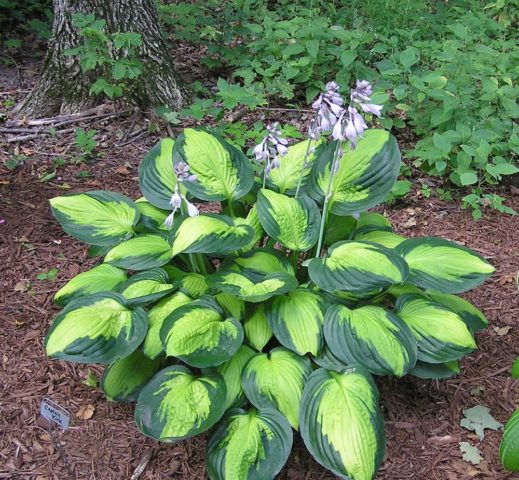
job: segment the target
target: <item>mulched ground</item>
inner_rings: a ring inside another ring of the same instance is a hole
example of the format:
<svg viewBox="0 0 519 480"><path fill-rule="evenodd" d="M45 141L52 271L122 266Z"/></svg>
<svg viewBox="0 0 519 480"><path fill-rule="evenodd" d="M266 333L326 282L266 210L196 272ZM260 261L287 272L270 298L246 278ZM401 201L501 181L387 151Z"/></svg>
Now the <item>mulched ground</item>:
<svg viewBox="0 0 519 480"><path fill-rule="evenodd" d="M133 406L109 403L100 391L83 384L90 371L100 376L102 368L48 360L43 349L43 338L57 310L52 304L53 293L70 278L93 265L84 245L65 235L51 215L47 199L65 192L95 189L109 189L137 197L137 165L157 137L143 134L136 142L116 148L114 139L142 127L144 121L130 117L94 125L98 129L99 157L84 163L74 164L80 157L72 144L73 135L42 139L16 145L0 143L0 222L0 289L0 479L130 479L137 465L147 458L151 458L141 479L204 479L204 436L174 445L160 445L142 435L133 424ZM417 479L426 480L519 479L519 474L505 473L500 466L498 452L500 432L487 431L484 441L459 426L463 410L478 405L487 406L498 421L504 423L519 402L519 382L510 379L510 367L519 350L519 297L513 281L519 267L519 219L489 211L481 221L473 222L470 213L453 204L415 194L406 203L386 211L397 231L407 236L435 235L457 241L481 253L496 266L497 271L490 281L467 295L488 317L491 326L477 337L479 349L462 361L462 374L448 381L428 381L412 378L378 380L385 417L388 440L387 456L377 478L386 480ZM296 447L279 478L294 480L319 480L336 478L312 461L296 435ZM59 433L60 447L54 442L39 418L39 404L44 397L54 400L72 413L71 430ZM481 450L484 460L478 467L463 461L458 443L466 440ZM41 178L55 169L52 163L59 156L67 161L50 181L42 182ZM2 163L14 154L23 157L23 164L13 170L6 169ZM58 268L56 280L38 280L36 275ZM519 197L509 196L509 205L519 211Z"/></svg>

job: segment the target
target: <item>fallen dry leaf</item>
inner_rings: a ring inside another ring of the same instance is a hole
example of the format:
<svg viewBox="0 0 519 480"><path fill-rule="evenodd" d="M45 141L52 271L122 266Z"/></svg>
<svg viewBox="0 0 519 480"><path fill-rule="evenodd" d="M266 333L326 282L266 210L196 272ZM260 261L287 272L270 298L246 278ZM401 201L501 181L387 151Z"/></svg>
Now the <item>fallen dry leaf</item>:
<svg viewBox="0 0 519 480"><path fill-rule="evenodd" d="M124 175L127 175L131 173L131 169L128 166L124 165L119 165L115 170L116 173Z"/></svg>
<svg viewBox="0 0 519 480"><path fill-rule="evenodd" d="M24 292L27 290L27 286L25 282L26 281L21 281L17 282L14 288L14 291L17 292Z"/></svg>
<svg viewBox="0 0 519 480"><path fill-rule="evenodd" d="M95 409L95 408L92 404L88 404L88 405L81 406L79 410L76 414L77 418L81 419L82 420L86 420L91 419L94 413Z"/></svg>
<svg viewBox="0 0 519 480"><path fill-rule="evenodd" d="M412 217L413 218L408 219L402 226L404 228L411 228L417 225L416 219Z"/></svg>
<svg viewBox="0 0 519 480"><path fill-rule="evenodd" d="M512 327L510 326L506 326L502 327L494 327L494 331L496 331L497 335L500 336L504 336L508 334Z"/></svg>

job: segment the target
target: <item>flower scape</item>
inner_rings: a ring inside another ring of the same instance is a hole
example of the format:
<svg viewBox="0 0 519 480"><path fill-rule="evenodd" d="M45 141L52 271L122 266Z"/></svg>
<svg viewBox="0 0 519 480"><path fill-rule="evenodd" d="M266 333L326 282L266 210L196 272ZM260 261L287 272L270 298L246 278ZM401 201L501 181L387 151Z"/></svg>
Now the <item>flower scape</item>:
<svg viewBox="0 0 519 480"><path fill-rule="evenodd" d="M333 473L344 479L367 480L374 478L385 454L384 421L373 376L447 378L460 372L459 360L476 349L475 333L488 325L484 315L458 294L482 284L495 269L475 252L441 237L407 238L395 233L384 215L368 211L385 200L397 178L402 158L395 138L387 131L367 126L384 108L372 101L373 89L368 81L357 81L345 101L336 82L329 82L313 104L307 139L290 146L278 123L268 126L264 139L252 150L254 161L262 167L261 175L255 176L252 162L243 152L219 136L202 129L186 129L175 139L165 138L146 155L138 170L142 197L135 201L114 192L92 191L51 199L52 211L66 233L91 245L90 254L104 258L91 270L78 274L56 293L55 302L64 307L55 318L44 343L49 357L76 362L107 364L100 386L110 400L136 402L135 420L140 431L161 442L176 442L209 430L206 457L208 478L232 480L271 479L281 470L291 451L294 432L298 432L312 456ZM219 205L219 213L203 213L206 202Z"/></svg>

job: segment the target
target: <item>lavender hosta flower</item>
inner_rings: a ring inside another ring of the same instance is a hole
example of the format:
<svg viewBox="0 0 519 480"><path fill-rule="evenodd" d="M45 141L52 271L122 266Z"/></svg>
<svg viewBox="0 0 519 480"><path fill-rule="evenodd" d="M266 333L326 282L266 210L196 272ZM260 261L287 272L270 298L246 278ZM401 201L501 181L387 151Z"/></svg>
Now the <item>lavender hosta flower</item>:
<svg viewBox="0 0 519 480"><path fill-rule="evenodd" d="M180 160L174 167L174 171L178 182L184 182L182 181L192 182L196 181L196 175L189 173L191 167L186 163Z"/></svg>
<svg viewBox="0 0 519 480"><path fill-rule="evenodd" d="M192 217L197 216L199 215L199 211L197 207L192 203L186 200L185 200L187 205L188 213L189 216Z"/></svg>
<svg viewBox="0 0 519 480"><path fill-rule="evenodd" d="M359 113L356 108L350 106L346 109L338 120L333 130L332 135L335 140L341 141L349 140L352 150L356 147L358 137L363 137L364 132L368 127L363 118Z"/></svg>
<svg viewBox="0 0 519 480"><path fill-rule="evenodd" d="M260 143L253 149L253 153L257 162L262 163L266 161L265 171L265 175L269 175L270 171L275 168L278 168L280 164L279 160L279 156L285 156L288 150L288 140L282 136L282 132L279 127L279 123L277 122L271 125L266 126L268 133Z"/></svg>
<svg viewBox="0 0 519 480"><path fill-rule="evenodd" d="M357 80L355 88L351 90L350 95L351 101L357 103L361 108L364 112L373 114L380 118L381 112L383 105L379 105L371 103L372 87L368 81L364 80Z"/></svg>
<svg viewBox="0 0 519 480"><path fill-rule="evenodd" d="M312 107L316 112L315 121L312 122L309 129L310 138L319 138L320 134L332 130L343 111L343 100L340 94L338 93L339 87L337 83L332 81L327 83L325 87L325 91L319 95L317 99L313 102Z"/></svg>
<svg viewBox="0 0 519 480"><path fill-rule="evenodd" d="M381 115L381 111L383 107L383 105L371 104L365 104L361 103L360 106L361 107L363 111L373 114L380 118Z"/></svg>

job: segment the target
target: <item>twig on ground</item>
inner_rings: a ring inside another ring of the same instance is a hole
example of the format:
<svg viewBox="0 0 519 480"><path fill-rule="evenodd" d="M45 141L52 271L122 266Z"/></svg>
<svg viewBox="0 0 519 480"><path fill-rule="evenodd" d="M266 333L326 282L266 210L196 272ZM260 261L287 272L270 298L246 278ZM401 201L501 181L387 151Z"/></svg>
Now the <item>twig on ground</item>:
<svg viewBox="0 0 519 480"><path fill-rule="evenodd" d="M140 459L139 463L130 478L130 480L138 480L144 472L150 462L158 452L158 447L153 447L148 450Z"/></svg>
<svg viewBox="0 0 519 480"><path fill-rule="evenodd" d="M6 141L10 143L29 140L36 138L41 135L55 135L74 132L76 130L72 128L57 130L56 127L62 126L77 122L79 120L86 122L90 121L97 122L119 117L133 110L124 110L124 111L112 113L103 113L94 115L77 117L72 119L64 120L54 125L49 123L45 124L51 128L44 129L42 124L39 129L19 128L18 127L12 128L1 128L0 133L28 133L28 135L24 135L13 137L8 137Z"/></svg>
<svg viewBox="0 0 519 480"><path fill-rule="evenodd" d="M127 145L135 141L143 135L148 131L148 127L142 127L142 128L133 132L126 136L126 141L119 143L115 144L116 147L119 147Z"/></svg>

